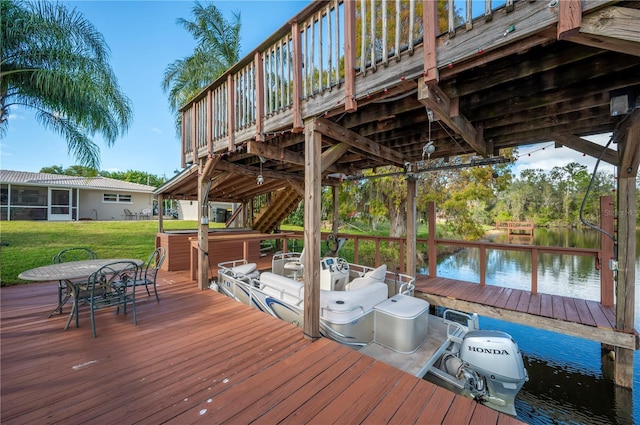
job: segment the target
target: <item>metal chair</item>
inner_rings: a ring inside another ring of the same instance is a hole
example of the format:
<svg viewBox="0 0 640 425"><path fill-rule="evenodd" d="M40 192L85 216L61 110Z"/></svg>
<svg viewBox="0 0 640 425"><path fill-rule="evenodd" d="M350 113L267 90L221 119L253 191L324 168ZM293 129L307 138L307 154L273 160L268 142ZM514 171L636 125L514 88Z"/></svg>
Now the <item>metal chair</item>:
<svg viewBox="0 0 640 425"><path fill-rule="evenodd" d="M135 302L135 285L132 284L138 275L138 267L133 261L116 261L102 267L90 276L86 288L79 288L77 296L74 301L75 305L76 321L78 316L77 305L77 300L85 297L90 307L92 333L94 338L97 336L95 322L95 311L101 309L115 306L118 313L121 305L126 316L127 311L127 304L131 303L133 312L133 322L137 325ZM132 288L130 293L127 288Z"/></svg>
<svg viewBox="0 0 640 425"><path fill-rule="evenodd" d="M125 220L137 220L138 218L138 217L137 213L134 213L129 210L130 209L125 208L123 211L124 211L124 214Z"/></svg>
<svg viewBox="0 0 640 425"><path fill-rule="evenodd" d="M98 257L96 253L88 248L79 247L75 247L62 250L55 255L52 260L53 265L66 262L97 259ZM62 294L64 289L68 293L67 282L60 280L58 284L58 308L49 315L50 318L58 309L61 315L62 314L63 298Z"/></svg>
<svg viewBox="0 0 640 425"><path fill-rule="evenodd" d="M144 286L149 296L150 296L149 285L152 285L158 303L159 301L159 297L157 292L156 281L158 271L164 261L166 253L166 249L163 247L159 247L154 250L145 264L140 270L139 276L131 284L135 286Z"/></svg>

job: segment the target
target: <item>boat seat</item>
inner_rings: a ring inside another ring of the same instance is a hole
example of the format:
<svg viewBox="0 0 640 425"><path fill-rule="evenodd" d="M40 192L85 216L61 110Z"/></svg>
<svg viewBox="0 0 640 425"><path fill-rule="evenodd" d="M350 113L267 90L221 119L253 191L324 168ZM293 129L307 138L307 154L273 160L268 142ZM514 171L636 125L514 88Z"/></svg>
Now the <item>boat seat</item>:
<svg viewBox="0 0 640 425"><path fill-rule="evenodd" d="M369 284L359 289L348 291L334 291L320 290L320 313L322 318L331 322L343 324L348 323L360 317L364 314L372 310L374 305L386 300L388 296L388 288L385 283L378 281Z"/></svg>
<svg viewBox="0 0 640 425"><path fill-rule="evenodd" d="M234 276L235 277L241 280L246 280L247 282L251 279L257 279L260 273L256 270L258 265L255 263L248 263L237 266L233 267L230 269Z"/></svg>
<svg viewBox="0 0 640 425"><path fill-rule="evenodd" d="M358 277L349 282L345 287L345 291L354 291L365 287L369 285L381 281L370 277Z"/></svg>
<svg viewBox="0 0 640 425"><path fill-rule="evenodd" d="M369 271L364 274L364 276L355 278L345 286L345 291L353 291L364 287L376 282L384 282L386 275L387 267L385 263L377 268Z"/></svg>
<svg viewBox="0 0 640 425"><path fill-rule="evenodd" d="M260 289L265 293L281 300L294 303L296 305L303 300L304 294L304 284L293 279L270 272L264 272L260 274Z"/></svg>
<svg viewBox="0 0 640 425"><path fill-rule="evenodd" d="M386 276L387 268L387 264L383 264L378 267L365 273L363 277L370 277L376 280L383 281L385 280Z"/></svg>

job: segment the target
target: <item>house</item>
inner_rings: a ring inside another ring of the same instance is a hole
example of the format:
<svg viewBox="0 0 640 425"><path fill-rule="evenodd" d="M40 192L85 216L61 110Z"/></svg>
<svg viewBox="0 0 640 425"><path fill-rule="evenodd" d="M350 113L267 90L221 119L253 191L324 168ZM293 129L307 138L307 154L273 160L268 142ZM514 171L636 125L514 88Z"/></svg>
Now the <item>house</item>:
<svg viewBox="0 0 640 425"><path fill-rule="evenodd" d="M189 186L191 187L194 183L193 179L197 177L198 169L198 165L191 165L180 172L167 181L161 186L154 191L154 197L162 193L164 199L170 202L170 208L166 209L166 202L164 214L182 220L198 220L200 211L197 196L183 192L185 181L190 181ZM219 199L208 201L207 215L210 221L221 223L225 222L233 213L238 206L238 202L226 202ZM233 199L233 193L227 193L228 198Z"/></svg>
<svg viewBox="0 0 640 425"><path fill-rule="evenodd" d="M155 187L97 176L89 178L54 174L0 170L0 220L39 220L58 221L81 220L121 220L139 218L150 218L153 207L153 193Z"/></svg>

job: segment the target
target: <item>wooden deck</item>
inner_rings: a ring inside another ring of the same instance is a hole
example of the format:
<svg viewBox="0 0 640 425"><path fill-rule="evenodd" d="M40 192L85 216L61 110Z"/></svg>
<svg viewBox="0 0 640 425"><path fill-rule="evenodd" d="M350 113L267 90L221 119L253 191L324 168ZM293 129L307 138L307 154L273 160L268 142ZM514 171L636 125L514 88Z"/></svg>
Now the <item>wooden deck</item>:
<svg viewBox="0 0 640 425"><path fill-rule="evenodd" d="M185 272L161 272L159 279L160 304L142 295L137 305L138 325L134 327L131 317L106 310L98 311L96 340L92 338L87 308L81 308L80 327L63 331L66 314L46 319L54 306L57 292L56 283L34 284L1 288L0 338L1 346L1 420L3 424L64 423L254 423L400 423L501 424L520 423L514 419L325 339L312 342L304 338L300 329L233 301L213 291L199 291Z"/></svg>
<svg viewBox="0 0 640 425"><path fill-rule="evenodd" d="M533 294L528 291L488 285L483 285L462 281L438 277L430 278L424 275L418 275L416 282L416 296L424 299L435 305L467 311L474 311L481 315L598 341L605 344L619 346L633 350L638 349L638 333L629 334L615 330L615 307L607 307L599 302L547 294Z"/></svg>

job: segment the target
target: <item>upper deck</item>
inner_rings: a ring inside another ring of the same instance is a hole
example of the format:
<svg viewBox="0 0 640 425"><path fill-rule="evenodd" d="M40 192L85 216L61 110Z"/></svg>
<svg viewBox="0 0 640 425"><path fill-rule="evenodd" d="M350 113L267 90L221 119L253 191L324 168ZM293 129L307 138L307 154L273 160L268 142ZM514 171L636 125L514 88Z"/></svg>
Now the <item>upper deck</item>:
<svg viewBox="0 0 640 425"><path fill-rule="evenodd" d="M413 167L456 166L475 155L475 161L496 161L502 149L551 140L594 157L603 149L579 136L623 130L632 120L625 119L640 89L640 3L596 0L461 2L448 1L447 8L436 8L436 2L392 1L375 2L334 0L312 3L182 108L182 165L197 164L200 159L216 158L214 177L219 176L209 195L210 200L245 201L256 195L304 181L304 123L312 120L323 135L323 184L335 184L341 178L359 175L362 170L393 164L409 170ZM197 199L196 172L163 191L164 196ZM616 165L631 158L619 158L616 150L606 149L602 160ZM258 173L265 177L265 185L255 185Z"/></svg>

